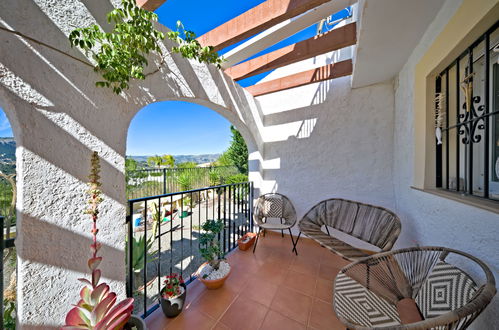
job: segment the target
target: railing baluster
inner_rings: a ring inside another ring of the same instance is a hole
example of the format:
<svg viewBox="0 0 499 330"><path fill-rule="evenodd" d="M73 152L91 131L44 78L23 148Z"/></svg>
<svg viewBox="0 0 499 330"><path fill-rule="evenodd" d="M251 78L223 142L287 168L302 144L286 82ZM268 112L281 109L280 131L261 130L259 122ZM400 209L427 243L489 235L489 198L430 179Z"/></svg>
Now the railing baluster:
<svg viewBox="0 0 499 330"><path fill-rule="evenodd" d="M144 309L143 310L145 315L147 316L147 224L148 214L147 209L148 205L147 204L147 200L145 201L144 218L144 269L143 267L144 273L143 279L144 297L143 305Z"/></svg>
<svg viewBox="0 0 499 330"><path fill-rule="evenodd" d="M0 227L1 231L0 242L0 249L1 259L2 261L0 267L0 276L1 274L0 281L0 325L2 329L3 327L3 314L4 308L3 304L4 278L3 273L4 269L3 265L4 249L5 246L4 241L4 232L5 234L4 225L4 217L0 215Z"/></svg>

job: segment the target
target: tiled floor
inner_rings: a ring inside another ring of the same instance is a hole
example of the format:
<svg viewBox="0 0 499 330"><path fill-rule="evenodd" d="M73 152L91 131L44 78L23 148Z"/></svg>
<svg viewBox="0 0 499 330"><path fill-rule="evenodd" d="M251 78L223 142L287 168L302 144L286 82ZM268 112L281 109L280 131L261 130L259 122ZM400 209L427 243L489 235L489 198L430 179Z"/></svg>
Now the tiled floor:
<svg viewBox="0 0 499 330"><path fill-rule="evenodd" d="M191 329L195 330L210 329L231 329L235 330L254 329L284 330L303 329L346 329L335 316L332 306L332 290L333 280L340 268L349 263L310 240L301 238L298 245L298 257L291 253L292 244L288 234L282 238L280 234L267 233L266 237L261 237L255 254L250 250L244 252L236 250L227 257L233 270L222 288L215 290L206 290L204 285L196 280L188 286L186 306L180 315L172 319L167 319L159 308L147 318L146 322L150 330L169 329Z"/></svg>

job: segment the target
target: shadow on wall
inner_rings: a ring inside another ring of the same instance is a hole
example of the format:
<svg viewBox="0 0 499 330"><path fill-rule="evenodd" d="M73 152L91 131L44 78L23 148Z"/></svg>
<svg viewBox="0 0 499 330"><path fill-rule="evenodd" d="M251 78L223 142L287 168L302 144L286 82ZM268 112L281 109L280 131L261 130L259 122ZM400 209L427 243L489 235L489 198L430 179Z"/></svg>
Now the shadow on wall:
<svg viewBox="0 0 499 330"><path fill-rule="evenodd" d="M280 168L264 170L264 180L268 182L279 182L279 192L288 195L296 205L298 213L303 212L315 202L330 197L341 197L393 208L393 188L391 172L392 163L393 127L393 89L390 83L377 85L359 89L350 89L350 77L344 77L325 82L313 88L306 86L299 91L282 91L279 100L285 100L294 93L303 93L302 97L310 100L309 95L313 95L311 105L269 114L265 118L265 125L269 130L275 126L280 138L265 144L265 159L280 158ZM275 101L270 98L263 100L262 106L267 106ZM293 105L286 102L281 108Z"/></svg>
<svg viewBox="0 0 499 330"><path fill-rule="evenodd" d="M22 249L18 249L18 255L25 261L48 265L89 275L89 270L87 264L87 260L91 256L90 247L92 240L90 237L86 237L79 233L62 228L37 218L22 213L22 225L36 229L24 234L22 238L24 246L29 246L30 251L35 251L38 253L30 253L29 258L25 259L24 254ZM125 265L125 251L103 244L99 254L103 257L103 261L100 266L104 278L119 281L123 280L124 276L122 272L125 267L116 267L116 265ZM85 234L90 232L91 225L91 221L88 216L82 215L82 222L88 223L88 230ZM99 235L106 236L106 229L101 227ZM123 237L123 246L125 243L125 237ZM46 249L49 245L50 250ZM75 296L79 293L75 292ZM74 253L67 253L71 251Z"/></svg>

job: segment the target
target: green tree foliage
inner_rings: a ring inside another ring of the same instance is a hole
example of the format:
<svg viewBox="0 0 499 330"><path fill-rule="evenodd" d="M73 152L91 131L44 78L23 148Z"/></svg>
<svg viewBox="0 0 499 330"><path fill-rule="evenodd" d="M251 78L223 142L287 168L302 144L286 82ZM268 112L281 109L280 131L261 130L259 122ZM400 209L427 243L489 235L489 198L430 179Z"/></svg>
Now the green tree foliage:
<svg viewBox="0 0 499 330"><path fill-rule="evenodd" d="M191 168L195 168L197 167L197 163L193 162L182 162L184 163L179 163L177 166L177 168L183 168L181 169Z"/></svg>
<svg viewBox="0 0 499 330"><path fill-rule="evenodd" d="M174 166L175 162L174 156L170 155L162 155L164 156L154 155L156 156L151 156L147 158L147 162L149 166L154 167L159 167L163 166L168 167L170 168Z"/></svg>
<svg viewBox="0 0 499 330"><path fill-rule="evenodd" d="M82 49L88 56L92 56L95 62L94 70L102 75L103 81L96 81L96 86L112 88L113 92L117 94L124 90L129 88L130 79L145 79L144 69L148 63L146 56L151 53L162 55L160 43L165 37L164 33L155 29L153 24L159 19L155 13L137 7L135 0L121 0L121 7L113 10L107 14L107 20L113 27L110 33L104 32L99 26L95 24L85 28L77 28L70 33L69 38L72 47L76 46ZM185 30L179 21L177 31L168 33L168 38L178 43L178 46L173 47L172 51L180 54L184 57L206 63L213 63L219 67L223 60L214 52L213 47L202 47L196 39L195 34L191 31Z"/></svg>
<svg viewBox="0 0 499 330"><path fill-rule="evenodd" d="M230 128L232 133L232 137L231 144L226 152L227 156L238 169L240 172L245 174L248 173L248 149L244 140L240 133L232 124Z"/></svg>
<svg viewBox="0 0 499 330"><path fill-rule="evenodd" d="M172 168L175 166L175 160L173 156L171 155L166 154L162 156L161 157L163 161L162 164L163 165L167 167Z"/></svg>
<svg viewBox="0 0 499 330"><path fill-rule="evenodd" d="M184 58L194 59L202 63L211 63L216 65L220 69L222 64L225 60L217 54L212 46L208 46L202 47L200 43L196 40L196 36L194 32L185 29L183 25L180 21L177 21L177 31L172 31L167 33L169 39L177 42L178 46L173 47L172 51L176 53L180 53Z"/></svg>
<svg viewBox="0 0 499 330"><path fill-rule="evenodd" d="M233 166L234 164L231 158L229 158L228 151L224 151L220 156L212 165L215 166Z"/></svg>

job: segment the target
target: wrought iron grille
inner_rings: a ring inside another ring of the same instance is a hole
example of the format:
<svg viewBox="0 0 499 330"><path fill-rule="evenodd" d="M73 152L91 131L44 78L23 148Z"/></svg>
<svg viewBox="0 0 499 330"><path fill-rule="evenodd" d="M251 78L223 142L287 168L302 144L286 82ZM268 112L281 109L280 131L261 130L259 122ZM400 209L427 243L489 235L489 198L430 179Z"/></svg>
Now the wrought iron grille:
<svg viewBox="0 0 499 330"><path fill-rule="evenodd" d="M435 117L436 139L436 187L443 189L492 200L499 200L499 65L498 54L499 34L499 20L472 44L446 68L442 71L436 79ZM442 139L439 141L440 130Z"/></svg>
<svg viewBox="0 0 499 330"><path fill-rule="evenodd" d="M0 264L0 325L0 329L8 328L6 324L4 324L5 303L9 304L12 302L4 300L4 286L5 288L4 279L4 266L5 268L4 262L5 250L13 249L15 247L14 242L15 238L11 237L11 235L5 226L4 221L4 217L0 215L0 227L2 230L0 237L0 248L2 261Z"/></svg>
<svg viewBox="0 0 499 330"><path fill-rule="evenodd" d="M172 272L182 275L187 285L194 279L193 274L203 262L199 248L199 237L202 224L209 219L222 219L225 227L218 237L222 253L226 254L237 246L237 240L249 231L253 231L252 207L253 193L253 186L251 182L243 182L206 188L134 199L128 201L128 210L127 221L128 225L127 250L127 296L135 298L134 307L134 313L147 317L158 307L157 298L162 286L162 278Z"/></svg>

